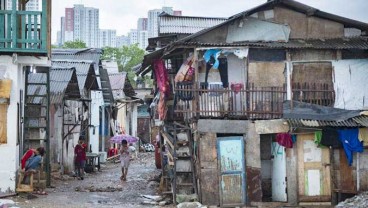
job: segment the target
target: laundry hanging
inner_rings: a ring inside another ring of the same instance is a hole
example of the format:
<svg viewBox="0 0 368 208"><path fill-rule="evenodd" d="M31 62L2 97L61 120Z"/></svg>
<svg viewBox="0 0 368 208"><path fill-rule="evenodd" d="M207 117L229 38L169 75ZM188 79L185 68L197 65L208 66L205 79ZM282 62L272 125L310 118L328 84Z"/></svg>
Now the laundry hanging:
<svg viewBox="0 0 368 208"><path fill-rule="evenodd" d="M168 77L168 73L166 69L164 61L161 59L156 59L158 60L154 60L154 70L157 82L158 87L160 91L160 92L165 94L165 96L168 96L170 91L170 86Z"/></svg>
<svg viewBox="0 0 368 208"><path fill-rule="evenodd" d="M321 145L322 133L322 131L315 131L315 137L314 141L318 148L319 147L323 147L325 146Z"/></svg>
<svg viewBox="0 0 368 208"><path fill-rule="evenodd" d="M363 152L363 147L362 142L360 142L358 138L359 130L356 128L354 129L338 130L339 136L339 140L342 142L344 149L346 155L348 160L349 166L351 166L353 161L353 153L356 152Z"/></svg>
<svg viewBox="0 0 368 208"><path fill-rule="evenodd" d="M292 138L291 134L287 133L278 133L276 136L276 140L278 144L287 148L292 148L293 146Z"/></svg>
<svg viewBox="0 0 368 208"><path fill-rule="evenodd" d="M220 54L221 50L219 49L211 49L209 50L208 50L204 53L203 57L206 63L209 63L211 59L212 56L214 59L214 61L212 65L212 68L217 69L218 69L219 65L219 61L218 58Z"/></svg>
<svg viewBox="0 0 368 208"><path fill-rule="evenodd" d="M362 141L364 146L368 146L368 128L359 128L359 140Z"/></svg>
<svg viewBox="0 0 368 208"><path fill-rule="evenodd" d="M321 145L334 148L342 148L342 144L340 140L339 139L339 135L337 130L336 129L328 128L324 128L322 131Z"/></svg>

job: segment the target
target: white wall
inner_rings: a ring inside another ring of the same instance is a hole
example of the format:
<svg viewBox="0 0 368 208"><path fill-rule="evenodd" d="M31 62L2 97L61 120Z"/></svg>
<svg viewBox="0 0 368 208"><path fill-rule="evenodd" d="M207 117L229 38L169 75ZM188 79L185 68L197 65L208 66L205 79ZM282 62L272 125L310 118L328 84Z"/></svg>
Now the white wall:
<svg viewBox="0 0 368 208"><path fill-rule="evenodd" d="M103 104L103 100L102 93L101 91L91 91L91 100L92 98L91 107L91 125L95 127L89 127L90 143L91 147L92 145L92 152L95 153L99 153L99 135L100 120L99 122L100 116L100 108ZM104 121L107 122L109 121Z"/></svg>
<svg viewBox="0 0 368 208"><path fill-rule="evenodd" d="M19 166L19 158L21 157L19 151L19 144L17 144L17 131L18 133L17 125L17 118L18 112L17 105L20 101L19 100L20 94L20 90L24 90L24 79L23 66L34 64L35 66L40 65L48 65L49 63L46 57L39 58L26 56L0 56L0 66L5 66L6 70L5 78L8 78L12 80L12 86L10 100L7 113L7 144L0 144L0 193L9 192L14 192L16 187L16 172Z"/></svg>

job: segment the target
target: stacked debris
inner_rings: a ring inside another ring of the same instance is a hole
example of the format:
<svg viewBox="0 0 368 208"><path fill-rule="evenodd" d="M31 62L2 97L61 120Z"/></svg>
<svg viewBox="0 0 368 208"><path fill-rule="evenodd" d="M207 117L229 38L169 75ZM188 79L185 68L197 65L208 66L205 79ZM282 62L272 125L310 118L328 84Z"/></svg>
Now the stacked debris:
<svg viewBox="0 0 368 208"><path fill-rule="evenodd" d="M368 207L368 192L364 192L360 194L351 198L347 199L344 201L339 203L336 207L339 208L345 208L349 207L354 208L364 208Z"/></svg>

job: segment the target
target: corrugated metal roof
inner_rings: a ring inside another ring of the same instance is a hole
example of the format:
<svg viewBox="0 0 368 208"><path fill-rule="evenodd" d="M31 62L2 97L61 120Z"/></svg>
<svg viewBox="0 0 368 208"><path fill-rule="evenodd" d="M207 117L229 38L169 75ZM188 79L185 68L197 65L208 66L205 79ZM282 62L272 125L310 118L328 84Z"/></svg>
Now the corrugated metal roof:
<svg viewBox="0 0 368 208"><path fill-rule="evenodd" d="M105 104L109 103L113 103L114 102L114 98L112 92L109 76L107 70L103 68L100 68L100 74L101 84L103 95L104 100Z"/></svg>
<svg viewBox="0 0 368 208"><path fill-rule="evenodd" d="M76 91L73 86L69 86L68 87L69 83L76 82L76 80L73 80L73 75L75 76L75 68L51 68L50 71L50 103L61 103L67 89L73 93L73 97L80 97L79 91ZM29 85L27 90L29 95L47 95L46 86L40 85ZM46 83L47 78L46 74L38 73L31 73L28 77L28 83ZM32 103L40 103L44 99L39 97L34 97Z"/></svg>
<svg viewBox="0 0 368 208"><path fill-rule="evenodd" d="M207 28L212 27L226 21L226 19L224 18L199 17L179 16L175 16L166 14L160 16L159 19L160 24L159 25L159 34L192 34Z"/></svg>
<svg viewBox="0 0 368 208"><path fill-rule="evenodd" d="M53 60L52 63L52 67L55 68L70 68L74 67L76 69L76 73L78 78L78 82L79 88L81 91L82 92L84 88L84 87L88 88L88 86L86 86L86 82L88 73L90 72L91 66L93 63L93 61L85 61L65 60Z"/></svg>
<svg viewBox="0 0 368 208"><path fill-rule="evenodd" d="M352 38L346 38L324 39L297 40L289 40L289 42L249 42L227 43L207 43L195 42L175 43L178 45L187 45L199 47L259 47L264 48L287 49L361 49L365 50L368 49L368 38L364 37L356 37Z"/></svg>
<svg viewBox="0 0 368 208"><path fill-rule="evenodd" d="M293 127L368 127L368 116L359 116L357 117L356 117L341 121L325 121L317 120L297 119L286 119L290 126Z"/></svg>
<svg viewBox="0 0 368 208"><path fill-rule="evenodd" d="M109 76L111 87L112 90L119 90L124 89L125 81L125 80L127 73L125 72L121 72L119 73L110 73Z"/></svg>

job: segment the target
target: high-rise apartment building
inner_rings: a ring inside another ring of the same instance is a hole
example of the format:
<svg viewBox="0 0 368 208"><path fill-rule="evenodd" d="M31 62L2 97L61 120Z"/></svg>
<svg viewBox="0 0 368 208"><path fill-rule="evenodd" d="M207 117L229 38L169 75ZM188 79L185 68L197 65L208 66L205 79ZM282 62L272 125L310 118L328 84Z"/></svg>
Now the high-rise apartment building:
<svg viewBox="0 0 368 208"><path fill-rule="evenodd" d="M98 47L99 43L99 9L94 8L90 7L84 7L84 5L74 5L74 30L73 39L76 40L80 40L86 43L87 47Z"/></svg>
<svg viewBox="0 0 368 208"><path fill-rule="evenodd" d="M115 47L117 46L116 39L116 30L102 29L100 30L99 39L99 46L100 48L105 47Z"/></svg>
<svg viewBox="0 0 368 208"><path fill-rule="evenodd" d="M116 47L128 46L130 44L129 37L123 35L121 36L117 36L116 39Z"/></svg>
<svg viewBox="0 0 368 208"><path fill-rule="evenodd" d="M172 7L162 7L162 9L158 9L150 10L148 12L148 36L149 38L158 36L158 18L161 13L164 12L168 14L173 15L181 16L181 11L174 11Z"/></svg>
<svg viewBox="0 0 368 208"><path fill-rule="evenodd" d="M63 32L64 36L63 38L64 42L62 43L69 41L73 41L74 39L74 9L72 8L65 8L65 17L64 22L62 26L63 27L65 28Z"/></svg>
<svg viewBox="0 0 368 208"><path fill-rule="evenodd" d="M129 42L130 45L137 44L138 42L138 30L136 29L131 29L129 33L128 32Z"/></svg>
<svg viewBox="0 0 368 208"><path fill-rule="evenodd" d="M41 11L41 7L42 5L41 0L29 0L26 4L26 11ZM9 0L7 2L7 10L11 10L12 8L12 2L13 1ZM18 6L18 0L17 2L17 8Z"/></svg>
<svg viewBox="0 0 368 208"><path fill-rule="evenodd" d="M137 30L140 31L146 31L148 27L148 18L139 18L137 22Z"/></svg>
<svg viewBox="0 0 368 208"><path fill-rule="evenodd" d="M142 31L138 31L138 47L144 50L145 50L148 45L148 31L144 30Z"/></svg>

